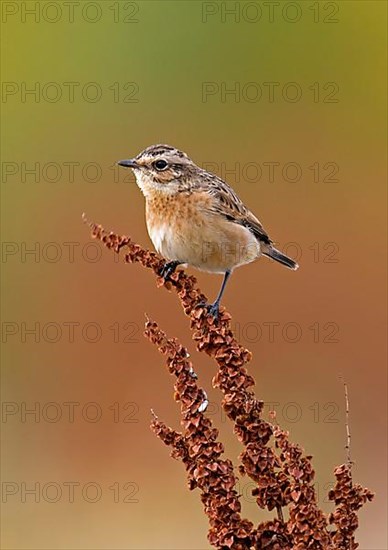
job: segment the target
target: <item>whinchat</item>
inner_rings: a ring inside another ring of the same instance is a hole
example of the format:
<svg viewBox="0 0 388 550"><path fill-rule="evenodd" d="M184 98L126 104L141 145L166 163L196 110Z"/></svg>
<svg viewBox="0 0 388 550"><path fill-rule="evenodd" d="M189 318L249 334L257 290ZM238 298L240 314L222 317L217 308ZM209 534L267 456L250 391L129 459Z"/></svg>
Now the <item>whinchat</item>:
<svg viewBox="0 0 388 550"><path fill-rule="evenodd" d="M185 264L205 271L225 274L219 294L213 304L209 306L209 312L217 318L220 303L227 281L234 268L251 262L263 255L273 259L293 270L298 269L298 264L275 248L272 241L255 215L247 208L228 184L220 178L199 167L183 152L169 145L152 145L132 159L118 161L119 166L130 167L133 171L138 185L145 196L146 206L146 222L149 235L157 251L168 260L160 274L167 279L178 265Z"/></svg>

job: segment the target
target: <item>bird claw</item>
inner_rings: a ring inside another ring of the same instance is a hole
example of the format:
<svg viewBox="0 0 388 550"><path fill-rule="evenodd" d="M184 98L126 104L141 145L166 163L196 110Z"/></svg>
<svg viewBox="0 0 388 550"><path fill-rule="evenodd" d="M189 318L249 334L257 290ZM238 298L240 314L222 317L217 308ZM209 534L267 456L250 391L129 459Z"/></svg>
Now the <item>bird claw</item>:
<svg viewBox="0 0 388 550"><path fill-rule="evenodd" d="M219 317L219 305L218 303L214 303L208 306L208 313L213 316L217 321Z"/></svg>
<svg viewBox="0 0 388 550"><path fill-rule="evenodd" d="M165 282L169 280L170 277L174 272L176 268L179 264L179 262L173 261L169 261L171 262L166 262L160 271L160 275L164 280Z"/></svg>
<svg viewBox="0 0 388 550"><path fill-rule="evenodd" d="M202 307L206 309L208 313L209 314L216 320L220 319L219 318L219 303L215 302L213 304L209 304L206 302L202 302L196 307Z"/></svg>

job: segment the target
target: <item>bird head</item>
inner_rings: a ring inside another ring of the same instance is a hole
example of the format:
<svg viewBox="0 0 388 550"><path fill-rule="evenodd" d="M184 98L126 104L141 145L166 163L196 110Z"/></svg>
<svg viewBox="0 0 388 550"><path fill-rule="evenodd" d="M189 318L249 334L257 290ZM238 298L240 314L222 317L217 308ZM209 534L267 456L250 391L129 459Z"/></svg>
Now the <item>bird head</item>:
<svg viewBox="0 0 388 550"><path fill-rule="evenodd" d="M159 144L148 147L132 159L118 161L118 165L132 169L134 173L138 185L146 197L156 192L172 194L186 189L195 170L200 170L187 155L187 154L171 146Z"/></svg>

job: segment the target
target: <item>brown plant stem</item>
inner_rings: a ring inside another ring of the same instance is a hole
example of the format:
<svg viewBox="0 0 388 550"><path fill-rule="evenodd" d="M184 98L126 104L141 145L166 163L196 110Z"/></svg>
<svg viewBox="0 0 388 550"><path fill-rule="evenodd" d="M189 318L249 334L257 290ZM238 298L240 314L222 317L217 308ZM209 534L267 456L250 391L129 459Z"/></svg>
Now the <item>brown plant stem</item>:
<svg viewBox="0 0 388 550"><path fill-rule="evenodd" d="M310 456L306 456L299 445L290 442L288 433L262 418L264 402L256 398L252 390L254 379L247 373L246 364L251 360L251 353L237 342L231 329L231 317L222 307L218 321L209 315L203 303L207 299L196 285L196 279L180 270L173 274L168 282L159 276L165 261L154 253L133 242L129 237L106 232L100 225L89 223L83 215L83 219L91 229L93 237L118 254L123 250L125 263L139 263L157 274L157 284L176 291L186 314L190 319L190 325L199 351L203 351L215 359L218 369L212 384L223 392L222 405L228 417L234 424L234 431L244 448L240 456L241 463L239 470L255 481L256 487L252 492L260 508L276 509L278 518L259 524L255 530L250 522L240 517L240 503L234 487L236 482L231 461L221 459L222 445L217 439L218 432L204 415L206 395L197 385L186 351L176 340L169 340L154 322L147 321L146 335L167 358L170 372L176 376L176 399L180 401L184 432L180 433L169 428L154 416L151 426L155 433L168 445L172 447L172 457L181 459L187 469L190 489L198 487L202 494L201 498L210 521L209 542L220 549L232 548L238 550L253 547L257 550L268 548L275 550L332 549L350 550L358 547L353 535L358 525L357 510L374 496L370 491L352 483L350 454L349 403L346 389L348 463L335 469L337 483L328 496L337 506L328 519L335 527L335 532L328 532L326 516L318 506L313 483L314 475ZM282 508L287 507L290 519L284 522Z"/></svg>
<svg viewBox="0 0 388 550"><path fill-rule="evenodd" d="M149 320L146 322L145 336L157 346L159 351L167 357L168 371L176 376L175 391L175 400L180 402L181 408L183 433L179 434L167 427L154 416L151 426L154 432L168 445L173 446L173 458L181 458L187 470L190 490L198 487L201 491L201 499L211 527L208 534L209 542L217 548L230 548L236 550L245 550L252 547L255 536L252 523L241 518L241 506L235 486L236 482L231 461L220 458L224 450L223 445L218 440L218 430L213 427L211 420L204 415L207 404L206 393L198 386L192 364L188 359L188 352L174 339L167 339L166 334L160 330L157 324Z"/></svg>

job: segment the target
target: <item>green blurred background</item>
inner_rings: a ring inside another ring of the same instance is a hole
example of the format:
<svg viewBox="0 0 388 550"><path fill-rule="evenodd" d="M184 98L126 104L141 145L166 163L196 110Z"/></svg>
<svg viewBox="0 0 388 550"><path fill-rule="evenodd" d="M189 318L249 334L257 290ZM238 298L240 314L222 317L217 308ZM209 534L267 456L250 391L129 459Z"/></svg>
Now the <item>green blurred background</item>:
<svg viewBox="0 0 388 550"><path fill-rule="evenodd" d="M131 174L113 167L116 160L134 155L151 143L170 143L186 151L197 162L226 177L283 249L299 257L301 268L296 274L265 260L236 271L224 299L242 343L255 353L249 370L257 380L256 392L266 403L266 414L275 406L280 424L314 457L319 501L327 513L332 509L325 496L333 479L333 468L345 460L344 400L340 374L348 381L351 404L352 451L355 480L377 492L376 500L360 512L360 549L387 549L386 514L385 220L386 132L385 89L386 2L238 2L165 1L107 2L2 2L2 147L3 335L2 387L3 549L206 549L207 522L197 492L188 492L183 468L149 429L151 408L172 427L179 427L179 410L172 397L172 382L157 351L141 336L146 312L190 348L195 367L211 398L209 413L220 430L228 456L235 460L241 449L220 409L220 394L210 389L215 367L209 358L197 354L176 296L156 287L152 275L137 266L124 265L91 240L80 216L84 210L90 219L150 247L144 220L144 202ZM240 479L243 510L254 521L271 517L254 505L249 479ZM201 288L212 298L218 290L221 277L198 273Z"/></svg>

